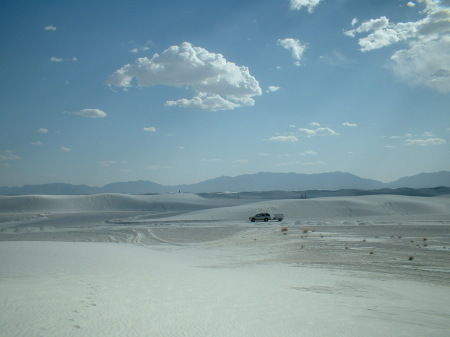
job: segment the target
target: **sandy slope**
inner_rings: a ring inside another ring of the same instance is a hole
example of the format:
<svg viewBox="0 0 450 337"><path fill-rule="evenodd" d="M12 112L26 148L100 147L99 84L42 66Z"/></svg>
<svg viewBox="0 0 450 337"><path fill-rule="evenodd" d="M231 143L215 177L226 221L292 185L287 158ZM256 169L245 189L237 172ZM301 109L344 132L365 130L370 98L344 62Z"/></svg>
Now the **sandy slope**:
<svg viewBox="0 0 450 337"><path fill-rule="evenodd" d="M429 198L394 196L343 197L303 200L281 200L260 202L211 200L192 195L130 196L131 195L106 195L66 197L32 196L0 198L0 335L5 337L20 336L60 337L65 336L336 336L430 336L447 337L450 329L450 210L450 197ZM250 223L247 217L261 211L286 213L285 222ZM185 212L169 218L163 215Z"/></svg>
<svg viewBox="0 0 450 337"><path fill-rule="evenodd" d="M152 211L181 210L185 212L200 209L215 207L219 205L232 205L236 204L236 200L219 200L202 198L194 194L141 195L111 194L84 195L78 196L69 195L65 196L43 195L5 196L0 196L0 213L41 213L45 212L64 213L91 212L122 211Z"/></svg>
<svg viewBox="0 0 450 337"><path fill-rule="evenodd" d="M47 212L58 213L123 211L181 211L188 212L200 209L216 208L211 211L203 211L180 216L181 219L209 220L213 219L234 220L245 219L257 212L285 213L287 217L293 218L370 216L391 215L448 214L450 198L440 197L415 197L392 195L385 195L350 197L336 197L309 199L270 200L251 203L251 201L243 199L209 199L200 197L194 194L144 195L100 194L99 195L69 196L34 195L30 196L0 196L0 213L43 213ZM239 207L228 208L240 204L246 204ZM220 206L229 206L226 208L216 209Z"/></svg>

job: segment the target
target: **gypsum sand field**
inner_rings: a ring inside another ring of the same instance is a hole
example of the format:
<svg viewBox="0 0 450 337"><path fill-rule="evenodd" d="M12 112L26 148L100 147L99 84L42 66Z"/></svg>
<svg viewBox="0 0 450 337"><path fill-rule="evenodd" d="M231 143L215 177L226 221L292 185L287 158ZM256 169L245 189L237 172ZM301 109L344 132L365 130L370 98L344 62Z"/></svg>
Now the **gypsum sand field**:
<svg viewBox="0 0 450 337"><path fill-rule="evenodd" d="M387 336L447 336L450 329L450 281L450 199L445 197L428 198L392 196L343 197L302 200L281 200L250 202L246 200L223 201L211 200L192 195L133 196L108 194L93 196L38 196L0 197L0 295L0 336ZM282 223L249 223L248 216L264 211L286 214Z"/></svg>

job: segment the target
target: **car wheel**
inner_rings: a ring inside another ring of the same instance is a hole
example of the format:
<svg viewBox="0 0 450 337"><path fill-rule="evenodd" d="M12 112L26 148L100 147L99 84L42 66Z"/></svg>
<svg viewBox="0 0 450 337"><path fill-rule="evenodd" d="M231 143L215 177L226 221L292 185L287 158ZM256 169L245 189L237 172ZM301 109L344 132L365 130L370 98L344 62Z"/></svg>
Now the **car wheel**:
<svg viewBox="0 0 450 337"><path fill-rule="evenodd" d="M255 222L255 218L252 218L251 221L254 222Z"/></svg>
<svg viewBox="0 0 450 337"><path fill-rule="evenodd" d="M265 217L264 222L268 222L268 218L266 218Z"/></svg>

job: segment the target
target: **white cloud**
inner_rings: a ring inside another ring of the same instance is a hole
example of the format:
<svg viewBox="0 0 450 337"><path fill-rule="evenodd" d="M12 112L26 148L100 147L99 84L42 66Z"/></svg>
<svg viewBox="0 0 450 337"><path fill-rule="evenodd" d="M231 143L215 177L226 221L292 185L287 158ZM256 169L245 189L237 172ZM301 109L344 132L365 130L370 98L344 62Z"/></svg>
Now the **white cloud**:
<svg viewBox="0 0 450 337"><path fill-rule="evenodd" d="M129 50L129 52L133 53L137 53L149 50L151 45L153 45L153 42L149 40L147 40L144 44L137 47L135 47Z"/></svg>
<svg viewBox="0 0 450 337"><path fill-rule="evenodd" d="M76 115L83 116L81 117L96 118L103 118L107 116L107 115L104 111L97 109L83 109L81 110L73 113Z"/></svg>
<svg viewBox="0 0 450 337"><path fill-rule="evenodd" d="M299 139L295 136L291 136L293 135L289 136L275 136L268 139L268 141L273 142L291 143L297 142L298 140Z"/></svg>
<svg viewBox="0 0 450 337"><path fill-rule="evenodd" d="M315 126L319 127L320 125L320 123L318 122L311 122L310 124L311 126Z"/></svg>
<svg viewBox="0 0 450 337"><path fill-rule="evenodd" d="M351 127L356 127L359 125L355 123L345 122L341 124L344 126Z"/></svg>
<svg viewBox="0 0 450 337"><path fill-rule="evenodd" d="M358 19L356 17L352 19L351 25L354 26L358 23Z"/></svg>
<svg viewBox="0 0 450 337"><path fill-rule="evenodd" d="M205 110L213 111L226 110L232 110L241 106L239 103L235 103L220 96L221 95L213 94L213 95L201 92L197 96L190 99L182 99L175 101L168 101L164 104L167 106L178 106L186 108L198 109ZM252 103L247 105L253 105Z"/></svg>
<svg viewBox="0 0 450 337"><path fill-rule="evenodd" d="M36 141L29 143L34 146L42 146L43 143L40 141Z"/></svg>
<svg viewBox="0 0 450 337"><path fill-rule="evenodd" d="M281 88L277 86L269 86L266 92L268 93L273 92L275 92L279 90Z"/></svg>
<svg viewBox="0 0 450 337"><path fill-rule="evenodd" d="M52 25L50 25L45 27L44 26L44 30L49 31L56 31L56 27Z"/></svg>
<svg viewBox="0 0 450 337"><path fill-rule="evenodd" d="M5 161L18 160L22 158L18 156L14 154L15 153L11 150L8 149L4 150L0 153L0 160Z"/></svg>
<svg viewBox="0 0 450 337"><path fill-rule="evenodd" d="M257 80L249 73L249 69L244 66L239 66L226 60L223 55L210 52L203 48L193 46L191 43L185 42L178 46L171 46L160 54L155 54L151 59L145 58L139 58L132 64L128 64L117 70L105 80L107 85L125 88L136 86L142 86L165 85L192 88L195 92L195 96L190 99L182 99L174 101L167 101L165 105L194 108L212 111L229 110L244 106L251 106L255 104L253 96L261 95L262 91Z"/></svg>
<svg viewBox="0 0 450 337"><path fill-rule="evenodd" d="M302 7L306 7L307 8L309 13L312 13L317 5L323 0L290 0L290 9L293 10L301 10Z"/></svg>
<svg viewBox="0 0 450 337"><path fill-rule="evenodd" d="M299 155L304 156L311 156L311 155L313 156L318 154L318 152L312 150L308 150L306 151L305 151L299 154Z"/></svg>
<svg viewBox="0 0 450 337"><path fill-rule="evenodd" d="M146 132L155 132L157 131L155 127L151 126L149 127L144 127L143 131L144 130Z"/></svg>
<svg viewBox="0 0 450 337"><path fill-rule="evenodd" d="M38 131L40 133L45 134L49 132L49 130L45 128L39 128Z"/></svg>
<svg viewBox="0 0 450 337"><path fill-rule="evenodd" d="M60 150L63 152L68 152L72 151L72 149L67 147L62 146L61 148L60 146Z"/></svg>
<svg viewBox="0 0 450 337"><path fill-rule="evenodd" d="M426 146L437 145L441 145L446 143L446 140L445 140L441 138L427 138L429 139L419 140L415 140L411 139L405 140L405 144L409 146Z"/></svg>
<svg viewBox="0 0 450 337"><path fill-rule="evenodd" d="M50 59L51 62L55 62L58 63L66 61L73 61L75 62L79 60L75 57L69 58L60 58L52 56Z"/></svg>
<svg viewBox="0 0 450 337"><path fill-rule="evenodd" d="M278 45L286 49L291 51L292 55L292 57L298 61L294 63L299 66L302 58L304 52L306 48L306 45L304 45L297 39L290 38L286 38L284 39L279 39L277 43L278 43Z"/></svg>
<svg viewBox="0 0 450 337"><path fill-rule="evenodd" d="M425 9L421 12L425 17L417 21L402 23L392 23L384 16L366 21L355 28L344 33L349 36L354 37L358 34L369 33L358 40L361 51L365 52L402 42L406 42L406 48L395 51L390 58L391 62L390 66L395 75L409 83L426 86L444 93L450 92L450 5L448 1L424 0L416 0L425 5ZM412 1L407 5L411 7Z"/></svg>
<svg viewBox="0 0 450 337"><path fill-rule="evenodd" d="M272 156L272 154L261 152L256 155L258 156L267 157L268 156Z"/></svg>
<svg viewBox="0 0 450 337"><path fill-rule="evenodd" d="M411 133L408 133L404 135L397 135L391 136L388 138L393 139L409 138L411 138L413 135Z"/></svg>
<svg viewBox="0 0 450 337"><path fill-rule="evenodd" d="M414 7L417 5L413 2L409 1L407 4L408 7Z"/></svg>
<svg viewBox="0 0 450 337"><path fill-rule="evenodd" d="M50 59L51 62L63 62L63 59L61 58L59 58L52 56Z"/></svg>
<svg viewBox="0 0 450 337"><path fill-rule="evenodd" d="M319 128L314 129L300 128L299 131L300 135L304 137L326 136L331 136L340 135L337 132L327 127L321 127Z"/></svg>

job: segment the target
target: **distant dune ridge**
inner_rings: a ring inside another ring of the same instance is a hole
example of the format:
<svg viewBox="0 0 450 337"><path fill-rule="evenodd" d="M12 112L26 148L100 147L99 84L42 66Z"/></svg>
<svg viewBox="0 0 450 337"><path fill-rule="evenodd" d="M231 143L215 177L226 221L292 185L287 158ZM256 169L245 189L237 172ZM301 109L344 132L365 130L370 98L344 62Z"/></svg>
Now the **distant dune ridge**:
<svg viewBox="0 0 450 337"><path fill-rule="evenodd" d="M179 216L180 219L189 220L234 220L245 219L258 212L285 213L289 218L378 216L431 214L450 214L450 198L442 197L427 198L392 195L380 195L352 197L331 197L311 199L297 199L271 200L251 202L255 200L221 198L204 198L194 194L187 194L148 195L103 194L79 196L53 196L43 195L21 196L0 196L0 213L67 213L90 212L135 211L170 212L189 212Z"/></svg>
<svg viewBox="0 0 450 337"><path fill-rule="evenodd" d="M138 194L151 193L167 193L180 191L194 193L235 191L233 192L254 191L270 191L275 190L294 191L317 190L357 189L364 190L395 188L426 188L443 186L450 187L450 171L445 171L431 173L422 173L414 176L402 178L390 183L384 183L370 179L365 179L349 173L338 172L314 174L284 173L275 173L263 172L232 177L225 176L200 182L195 184L166 186L149 181L118 182L99 187L93 187L85 185L76 185L61 183L57 183L37 185L26 185L19 187L0 187L0 195L46 194L65 195L111 193L134 193Z"/></svg>

